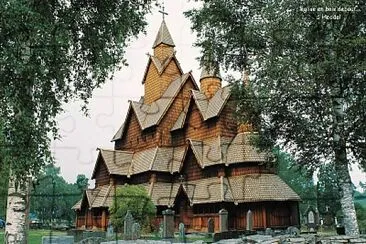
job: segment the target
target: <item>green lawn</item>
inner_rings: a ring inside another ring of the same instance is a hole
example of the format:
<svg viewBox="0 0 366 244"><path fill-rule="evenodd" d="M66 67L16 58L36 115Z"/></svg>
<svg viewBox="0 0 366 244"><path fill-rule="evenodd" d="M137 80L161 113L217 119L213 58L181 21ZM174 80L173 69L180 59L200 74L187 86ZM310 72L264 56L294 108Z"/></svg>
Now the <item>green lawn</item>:
<svg viewBox="0 0 366 244"><path fill-rule="evenodd" d="M30 230L28 234L28 244L37 244L42 243L42 236L48 236L51 234L50 230ZM66 232L55 231L51 231L53 236L66 235ZM0 243L4 243L4 230L1 230L0 233Z"/></svg>

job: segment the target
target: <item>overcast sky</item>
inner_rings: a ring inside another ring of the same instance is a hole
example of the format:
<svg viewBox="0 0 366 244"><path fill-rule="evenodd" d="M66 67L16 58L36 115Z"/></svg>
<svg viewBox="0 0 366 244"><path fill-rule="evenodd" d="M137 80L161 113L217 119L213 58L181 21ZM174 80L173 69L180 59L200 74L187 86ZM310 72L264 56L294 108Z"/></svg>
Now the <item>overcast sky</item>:
<svg viewBox="0 0 366 244"><path fill-rule="evenodd" d="M97 156L97 148L113 149L113 145L110 141L113 136L123 122L127 112L128 104L128 100L138 100L143 94L143 87L141 83L146 65L148 60L146 53L152 53L152 46L163 18L156 8L147 17L148 25L146 30L146 34L140 34L137 40L132 41L130 45L126 50L126 58L129 64L129 67L123 67L121 71L115 73L115 78L111 81L107 81L102 88L95 90L89 105L90 113L90 117L84 117L80 111L80 103L69 104L65 106L65 112L58 117L60 132L62 136L61 140L52 143L52 147L53 153L56 159L56 165L61 167L61 173L67 182L75 182L77 174L84 174L90 179ZM189 20L184 17L183 12L199 5L193 1L181 0L167 0L165 3L165 10L169 14L164 18L175 44L176 55L180 63L184 73L193 70L193 76L198 84L200 72L198 62L196 59L200 54L198 49L192 46L195 39L195 34L191 32ZM352 178L355 185L358 185L360 180L365 181L366 174L360 172L355 165L352 172Z"/></svg>

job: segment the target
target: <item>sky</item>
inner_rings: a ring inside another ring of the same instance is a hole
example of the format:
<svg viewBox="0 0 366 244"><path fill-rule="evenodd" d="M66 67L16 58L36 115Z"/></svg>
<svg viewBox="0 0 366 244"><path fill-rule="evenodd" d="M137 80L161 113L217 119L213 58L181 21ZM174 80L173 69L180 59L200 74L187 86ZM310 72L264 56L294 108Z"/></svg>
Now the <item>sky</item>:
<svg viewBox="0 0 366 244"><path fill-rule="evenodd" d="M129 67L122 67L122 69L114 74L114 80L107 80L105 84L99 89L95 90L88 106L90 115L89 117L85 117L80 110L81 106L80 102L71 103L64 106L65 112L61 114L57 118L62 138L61 140L52 142L52 151L56 161L56 166L61 167L61 174L67 182L75 182L78 174L84 174L90 179L92 174L97 157L97 148L113 149L112 137L123 122L127 112L128 106L128 100L134 100L138 101L144 92L142 82L143 74L148 61L147 53L153 53L152 46L159 28L162 21L162 14L157 11L160 9L154 8L151 14L147 16L148 25L146 29L146 34L140 34L137 39L132 41L126 51L126 57ZM199 64L196 59L200 54L200 50L193 46L196 34L191 32L189 20L184 17L183 12L198 6L199 4L194 1L180 0L165 0L165 12L169 13L165 17L165 21L175 44L176 56L181 65L184 73L191 71L197 83L199 83L199 77L200 73ZM352 166L351 176L354 184L357 186L360 180L364 182L366 178L366 174L361 172L356 165ZM90 180L91 187L94 183Z"/></svg>

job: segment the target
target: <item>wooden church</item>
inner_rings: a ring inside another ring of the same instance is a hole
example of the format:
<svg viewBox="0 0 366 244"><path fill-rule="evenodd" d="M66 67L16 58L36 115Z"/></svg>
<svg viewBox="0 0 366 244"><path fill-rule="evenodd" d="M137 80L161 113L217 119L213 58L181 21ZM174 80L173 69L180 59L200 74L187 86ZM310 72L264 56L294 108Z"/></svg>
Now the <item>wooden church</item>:
<svg viewBox="0 0 366 244"><path fill-rule="evenodd" d="M182 221L189 231L207 231L208 218L214 220L215 231L219 231L219 211L225 208L228 212L229 229L241 230L246 228L246 212L252 210L254 229L281 228L299 225L298 195L277 176L274 169L266 167L267 154L256 150L250 145L249 140L252 133L247 126L239 125L234 118L230 86L222 87L222 79L215 70L203 68L198 86L191 73L184 73L176 57L175 45L164 20L163 20L153 45L153 55L149 55L142 81L144 88L144 96L138 101L129 101L129 106L125 120L113 138L114 149L100 149L92 175L95 180L95 189L87 189L82 199L73 207L77 213L76 222L77 228L90 229L106 229L109 219L108 207L112 206L115 186L126 184L139 184L145 188L157 208L156 222L162 220L162 211L169 208L174 210L176 226Z"/></svg>

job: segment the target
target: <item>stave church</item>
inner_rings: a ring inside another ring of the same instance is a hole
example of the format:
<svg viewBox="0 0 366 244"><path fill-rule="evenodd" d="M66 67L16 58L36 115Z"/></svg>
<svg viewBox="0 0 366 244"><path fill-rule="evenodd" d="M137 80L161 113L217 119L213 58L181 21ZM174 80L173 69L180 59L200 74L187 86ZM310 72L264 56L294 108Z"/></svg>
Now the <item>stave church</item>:
<svg viewBox="0 0 366 244"><path fill-rule="evenodd" d="M112 139L114 149L99 149L92 176L95 181L95 189L87 189L82 197L73 208L76 212L76 227L80 229L106 230L109 220L109 208L112 204L116 185L137 184L145 188L157 208L156 221L162 221L162 212L167 209L175 210L175 228L182 221L189 232L207 232L209 218L214 221L214 232L219 231L219 211L224 208L228 213L228 229L246 230L246 215L249 209L252 213L254 229L277 228L285 228L289 226L299 226L299 211L298 204L301 198L276 174L275 169L267 166L268 154L264 152L258 152L250 143L250 138L253 133L250 126L239 124L234 115L233 100L230 94L230 86L222 86L222 80L217 69L203 68L198 84L190 72L184 73L176 56L175 44L163 19L153 46L153 54L149 54L145 71L142 75L142 82L145 92L139 101L129 101L129 108L122 124Z"/></svg>

